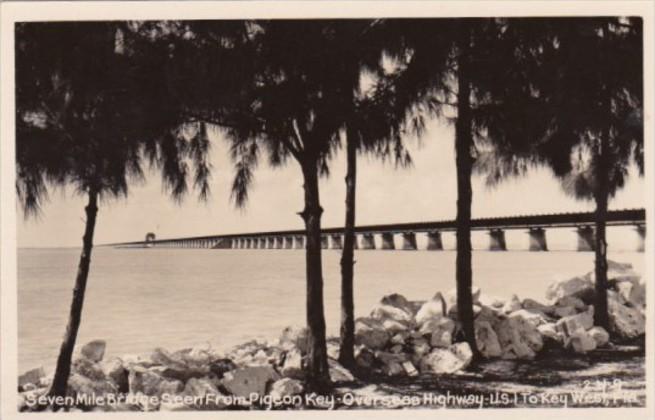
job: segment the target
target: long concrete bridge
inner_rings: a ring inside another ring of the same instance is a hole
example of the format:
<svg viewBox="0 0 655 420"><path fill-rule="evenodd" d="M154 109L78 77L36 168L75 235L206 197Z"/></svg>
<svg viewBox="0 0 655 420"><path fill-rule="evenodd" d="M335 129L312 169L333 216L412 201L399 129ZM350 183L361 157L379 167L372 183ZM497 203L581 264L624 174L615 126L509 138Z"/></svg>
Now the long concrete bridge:
<svg viewBox="0 0 655 420"><path fill-rule="evenodd" d="M487 231L489 236L488 249L492 251L506 251L505 230L525 230L529 237L529 251L548 251L546 229L573 228L577 233L577 250L582 251L593 251L595 243L594 212L581 212L472 219L470 228L475 231ZM305 249L305 230L286 230L280 231L260 232L165 239L154 239L154 235L149 233L145 241L110 244L109 246L125 248L142 248L146 247L169 248L249 249ZM456 220L442 221L359 226L355 228L355 249L374 249L391 250L396 249L394 237L399 234L402 238L402 245L397 249L408 250L418 250L416 234L427 234L427 250L443 250L442 233L456 230ZM634 226L636 237L636 250L643 252L646 232L645 209L628 209L609 211L607 219L607 226ZM342 249L344 228L327 228L322 230L322 248ZM376 247L375 236L380 236L380 246Z"/></svg>

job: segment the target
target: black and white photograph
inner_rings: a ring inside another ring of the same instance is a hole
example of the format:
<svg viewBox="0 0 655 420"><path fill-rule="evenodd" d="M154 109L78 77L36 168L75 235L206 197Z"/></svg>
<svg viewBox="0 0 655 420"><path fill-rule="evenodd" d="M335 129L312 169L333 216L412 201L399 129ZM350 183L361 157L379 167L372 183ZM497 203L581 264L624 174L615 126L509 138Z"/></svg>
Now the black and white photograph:
<svg viewBox="0 0 655 420"><path fill-rule="evenodd" d="M2 241L1 418L95 415L110 412L130 417L154 412L172 418L238 416L252 411L263 418L283 409L290 417L352 415L353 409L370 416L553 418L652 418L653 414L653 174L653 2L377 2L169 2L6 3L2 5Z"/></svg>

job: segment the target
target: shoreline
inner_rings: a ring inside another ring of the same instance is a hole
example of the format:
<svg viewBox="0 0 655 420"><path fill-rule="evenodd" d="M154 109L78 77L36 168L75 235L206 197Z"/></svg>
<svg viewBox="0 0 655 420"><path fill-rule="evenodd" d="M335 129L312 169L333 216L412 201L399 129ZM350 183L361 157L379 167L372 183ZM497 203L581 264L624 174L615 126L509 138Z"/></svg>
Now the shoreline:
<svg viewBox="0 0 655 420"><path fill-rule="evenodd" d="M106 341L97 340L84 344L73 363L69 383L70 400L46 403L75 411L164 411L250 409L303 409L479 407L600 406L645 407L645 286L641 277L627 264L611 262L609 299L610 331L593 325L593 273L553 282L546 291L547 304L514 296L504 300L485 295L477 288L473 289L476 339L483 360L472 364L473 356L468 344L457 340L459 327L454 292L438 293L428 301L410 301L398 294L385 295L367 317L357 318L355 326L355 365L349 371L338 363L339 344L336 338L327 339L329 374L334 386L332 393L321 396L305 392L304 367L308 341L305 328L289 327L275 340L245 342L226 351L195 347L172 352L158 348L147 354L105 358ZM32 411L35 405L43 404L51 379L42 367L19 376L19 411Z"/></svg>

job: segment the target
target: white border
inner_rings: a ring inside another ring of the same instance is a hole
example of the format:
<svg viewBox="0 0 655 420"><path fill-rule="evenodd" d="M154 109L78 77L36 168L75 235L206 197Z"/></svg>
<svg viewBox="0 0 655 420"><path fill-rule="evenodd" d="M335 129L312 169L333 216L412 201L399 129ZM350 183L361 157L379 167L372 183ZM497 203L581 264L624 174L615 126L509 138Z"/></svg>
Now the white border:
<svg viewBox="0 0 655 420"><path fill-rule="evenodd" d="M0 92L0 167L2 171L0 178L0 263L0 297L2 344L0 377L2 381L0 419L49 418L48 414L16 414L17 363L16 350L17 335L16 232L14 117L14 90L13 23L20 21L87 20L293 18L385 17L533 16L606 15L627 15L642 16L644 20L645 130L646 178L648 231L645 256L652 256L655 249L655 236L651 233L655 214L654 150L653 111L654 39L653 24L655 4L651 1L411 1L318 1L176 2L16 2L0 4L1 79ZM412 417L433 419L438 416L456 419L485 417L547 419L559 417L569 419L613 419L620 415L642 419L655 419L654 355L655 341L654 317L655 301L654 273L655 261L647 257L646 272L648 288L648 305L646 362L647 366L647 407L632 409L487 409L483 414L477 410L419 410L403 411L377 410L277 412L194 412L172 413L70 413L61 415L72 418L146 418L186 419L190 418L225 419L237 417L248 418L331 418L335 416L352 419Z"/></svg>

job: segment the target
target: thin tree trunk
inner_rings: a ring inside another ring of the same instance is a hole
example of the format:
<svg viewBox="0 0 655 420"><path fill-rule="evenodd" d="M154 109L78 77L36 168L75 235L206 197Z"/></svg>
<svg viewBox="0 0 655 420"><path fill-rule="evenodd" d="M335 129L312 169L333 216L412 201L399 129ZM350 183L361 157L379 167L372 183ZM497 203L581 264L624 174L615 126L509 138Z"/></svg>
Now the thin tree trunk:
<svg viewBox="0 0 655 420"><path fill-rule="evenodd" d="M460 48L458 62L458 110L455 141L457 178L457 213L456 220L457 228L456 232L457 242L456 271L458 318L460 322L465 341L469 344L474 355L478 356L477 348L474 331L474 321L472 291L472 262L471 231L470 227L471 219L472 190L471 181L473 159L471 154L473 145L470 100L470 83L468 75L470 40L469 34L466 30Z"/></svg>
<svg viewBox="0 0 655 420"><path fill-rule="evenodd" d="M321 216L323 210L320 205L317 167L316 160L302 165L304 180L305 209L301 214L304 220L306 229L306 280L307 284L306 311L308 331L307 386L310 391L322 393L328 391L330 386L329 370L327 360L323 295L323 287L321 253Z"/></svg>
<svg viewBox="0 0 655 420"><path fill-rule="evenodd" d="M81 320L86 286L88 277L91 255L93 244L93 238L98 208L97 205L98 194L95 189L91 189L88 194L88 203L85 208L86 218L82 252L80 257L71 306L68 323L57 361L56 369L51 387L49 391L49 396L65 396L67 392L67 385L71 367L71 361Z"/></svg>
<svg viewBox="0 0 655 420"><path fill-rule="evenodd" d="M609 146L611 131L609 120L602 133L598 150L598 164L595 171L597 186L594 196L596 205L595 216L595 290L594 313L594 324L609 331L608 299L607 256L606 225L609 195L609 173ZM610 98L606 87L603 93L607 99L605 105L608 115L612 114ZM604 35L606 39L612 35L607 22L604 27Z"/></svg>
<svg viewBox="0 0 655 420"><path fill-rule="evenodd" d="M353 285L354 271L354 254L356 202L356 187L357 153L355 135L348 126L347 131L347 171L345 179L346 187L346 209L343 247L341 261L341 272L342 280L340 344L339 361L342 365L350 369L354 368L355 364L354 355L354 289Z"/></svg>
<svg viewBox="0 0 655 420"><path fill-rule="evenodd" d="M594 324L603 328L609 331L608 300L607 256L606 223L609 197L608 182L607 146L609 133L609 128L603 135L601 141L599 157L599 163L596 174L598 189L594 195L596 204L595 217L595 291L594 314Z"/></svg>

